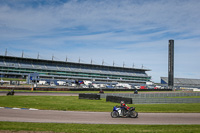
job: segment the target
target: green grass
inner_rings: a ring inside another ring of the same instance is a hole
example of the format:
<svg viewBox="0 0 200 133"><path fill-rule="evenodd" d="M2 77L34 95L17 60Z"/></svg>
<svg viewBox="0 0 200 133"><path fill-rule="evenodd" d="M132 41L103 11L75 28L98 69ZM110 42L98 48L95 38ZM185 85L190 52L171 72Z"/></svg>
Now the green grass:
<svg viewBox="0 0 200 133"><path fill-rule="evenodd" d="M124 125L106 124L72 124L50 123L34 123L12 122L0 122L0 131L9 131L16 132L20 131L31 132L29 131L35 132L39 132L43 131L54 132L86 133L113 133L128 132L147 133L151 132L156 133L198 133L200 130L200 125L130 125L122 124ZM56 110L64 110L87 111L94 111L111 112L113 106L117 105L117 103L106 102L106 99L96 100L78 99L78 96L0 96L0 106L5 107L33 108L39 109ZM196 112L200 113L200 107L198 103L192 104L135 104L137 105L127 104L130 106L135 106L137 112L180 112Z"/></svg>
<svg viewBox="0 0 200 133"><path fill-rule="evenodd" d="M33 108L45 110L57 110L84 111L105 112L111 112L114 105L119 105L119 103L106 102L106 99L96 100L80 99L79 100L77 96L0 96L0 107L7 107L28 108ZM189 103L187 104L138 104L132 105L134 104L128 104L128 106L132 106L136 107L136 111L139 112L176 112L180 113L184 112L189 113L196 112L200 113L200 103Z"/></svg>
<svg viewBox="0 0 200 133"><path fill-rule="evenodd" d="M200 125L129 125L123 124L125 125L99 124L69 124L49 123L31 123L13 122L0 122L0 131L11 131L15 132L20 131L32 131L37 132L42 131L55 132L63 132L78 133L76 132L83 133L119 133L123 132L134 133L134 132L139 133L199 133L200 129Z"/></svg>
<svg viewBox="0 0 200 133"><path fill-rule="evenodd" d="M26 79L13 78L2 78L2 80L7 81L26 81Z"/></svg>

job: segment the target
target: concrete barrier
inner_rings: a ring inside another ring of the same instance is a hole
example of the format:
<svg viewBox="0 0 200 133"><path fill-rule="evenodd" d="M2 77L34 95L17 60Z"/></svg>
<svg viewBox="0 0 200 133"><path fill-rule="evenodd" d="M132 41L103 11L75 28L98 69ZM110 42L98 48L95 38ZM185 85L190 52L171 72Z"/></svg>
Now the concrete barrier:
<svg viewBox="0 0 200 133"><path fill-rule="evenodd" d="M96 94L88 94L82 93L84 94L79 94L79 99L89 99L100 100L100 95Z"/></svg>
<svg viewBox="0 0 200 133"><path fill-rule="evenodd" d="M132 104L132 98L121 97L117 96L107 96L106 99L107 103L108 101L110 102L121 103L119 102L123 101L127 104Z"/></svg>

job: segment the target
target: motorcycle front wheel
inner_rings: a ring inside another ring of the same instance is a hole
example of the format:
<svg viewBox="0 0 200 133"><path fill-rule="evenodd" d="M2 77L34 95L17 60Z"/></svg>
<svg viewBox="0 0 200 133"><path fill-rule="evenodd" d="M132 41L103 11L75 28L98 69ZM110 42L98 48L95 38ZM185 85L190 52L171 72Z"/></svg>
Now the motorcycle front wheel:
<svg viewBox="0 0 200 133"><path fill-rule="evenodd" d="M111 114L112 119L113 118L117 118L119 115L120 114L116 111L112 111Z"/></svg>
<svg viewBox="0 0 200 133"><path fill-rule="evenodd" d="M138 117L138 113L135 111L131 111L130 113L130 117L133 118L137 118Z"/></svg>

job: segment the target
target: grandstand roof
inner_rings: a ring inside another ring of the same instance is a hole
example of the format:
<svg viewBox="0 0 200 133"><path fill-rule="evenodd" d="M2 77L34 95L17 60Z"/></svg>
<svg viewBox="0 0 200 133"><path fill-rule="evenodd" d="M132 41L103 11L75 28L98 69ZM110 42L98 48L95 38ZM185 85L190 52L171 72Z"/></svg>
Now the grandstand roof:
<svg viewBox="0 0 200 133"><path fill-rule="evenodd" d="M36 62L41 63L41 62L45 63L54 64L58 63L56 64L69 65L74 65L84 67L82 66L91 67L107 68L116 69L130 70L141 71L151 71L150 69L138 68L121 67L117 66L113 66L99 65L95 64L79 63L73 62L59 61L51 60L41 59L29 58L25 58L13 56L6 56L0 55L0 58L4 59L8 60L7 59L19 61L23 61L34 62L32 63Z"/></svg>

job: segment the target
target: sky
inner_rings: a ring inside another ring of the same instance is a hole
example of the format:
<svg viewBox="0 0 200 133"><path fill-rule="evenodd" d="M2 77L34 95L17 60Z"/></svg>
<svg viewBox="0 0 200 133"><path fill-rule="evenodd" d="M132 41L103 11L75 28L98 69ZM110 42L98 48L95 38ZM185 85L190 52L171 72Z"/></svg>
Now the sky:
<svg viewBox="0 0 200 133"><path fill-rule="evenodd" d="M114 66L134 68L140 68L151 69L147 72L152 78L152 82L160 83L160 77L168 77L168 41L173 38L175 47L175 61L174 72L175 78L185 78L200 79L200 16L200 0L0 0L0 55L5 55L6 48L8 56L22 56L22 50L26 58L37 58L38 54L40 59L46 59L51 60L53 55L55 60L65 61L76 62L88 63L101 64L112 66L114 61Z"/></svg>

